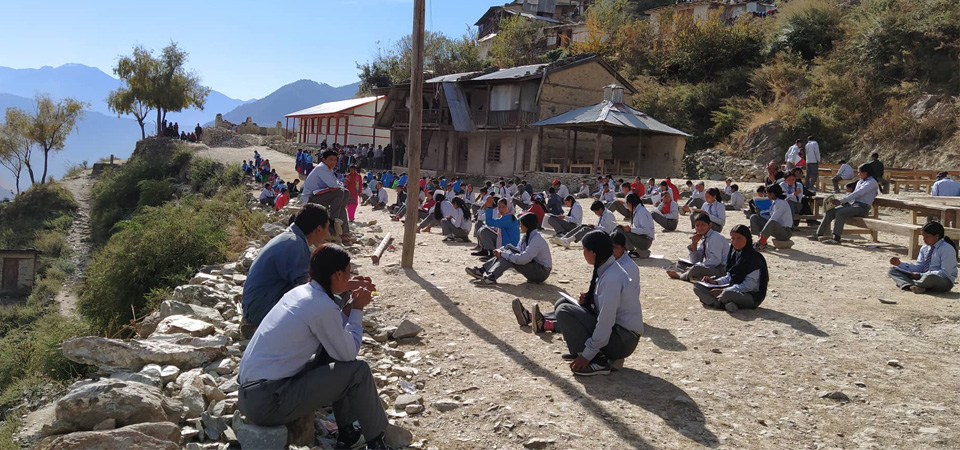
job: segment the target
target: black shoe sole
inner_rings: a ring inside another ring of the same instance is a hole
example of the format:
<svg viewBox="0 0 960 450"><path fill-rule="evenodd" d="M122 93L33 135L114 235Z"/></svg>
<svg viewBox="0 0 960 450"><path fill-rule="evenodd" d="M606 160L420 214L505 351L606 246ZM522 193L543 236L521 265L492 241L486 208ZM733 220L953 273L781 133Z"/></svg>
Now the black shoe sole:
<svg viewBox="0 0 960 450"><path fill-rule="evenodd" d="M545 326L545 318L540 312L538 303L532 306L531 316L532 324L534 333L544 333L545 331L544 324Z"/></svg>
<svg viewBox="0 0 960 450"><path fill-rule="evenodd" d="M518 323L518 325L522 327L527 326L530 324L529 318L530 316L528 311L523 307L521 302L519 298L515 298L512 303L512 309L514 313Z"/></svg>

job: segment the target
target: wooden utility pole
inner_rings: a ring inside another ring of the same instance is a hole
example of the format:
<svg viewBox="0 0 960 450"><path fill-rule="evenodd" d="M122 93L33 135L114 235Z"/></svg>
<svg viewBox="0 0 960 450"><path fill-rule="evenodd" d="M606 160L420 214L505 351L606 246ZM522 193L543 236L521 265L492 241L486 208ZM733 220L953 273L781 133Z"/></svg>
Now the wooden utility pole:
<svg viewBox="0 0 960 450"><path fill-rule="evenodd" d="M416 245L416 233L419 220L418 214L419 182L420 177L422 125L423 79L425 21L425 0L414 0L414 11L412 41L412 59L411 88L408 157L409 162L407 188L407 202L401 264L402 268L412 268L413 264Z"/></svg>

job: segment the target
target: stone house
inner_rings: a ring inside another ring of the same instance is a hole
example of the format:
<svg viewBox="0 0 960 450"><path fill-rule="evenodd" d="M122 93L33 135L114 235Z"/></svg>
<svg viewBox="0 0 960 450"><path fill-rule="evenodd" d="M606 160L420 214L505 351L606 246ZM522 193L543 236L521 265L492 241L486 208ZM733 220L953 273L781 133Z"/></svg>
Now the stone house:
<svg viewBox="0 0 960 450"><path fill-rule="evenodd" d="M595 148L599 147L602 161L615 158L613 136L591 133L533 127L534 123L580 108L592 105L603 99L605 85L618 84L628 93L635 93L636 89L600 58L591 56L573 62L531 65L491 71L445 75L426 80L424 86L421 167L425 170L469 176L511 176L554 168L550 163L560 158L561 171L578 168L578 155L584 160L593 160ZM409 142L409 83L378 90L386 95L383 108L376 117L376 126L390 130L395 142ZM577 137L590 142L589 151L577 151L575 144L571 146ZM596 166L587 168L586 172L602 169ZM631 171L644 172L636 164ZM397 161L398 165L405 166L407 161ZM608 165L605 173L613 169Z"/></svg>
<svg viewBox="0 0 960 450"><path fill-rule="evenodd" d="M593 0L515 0L501 6L494 6L488 9L475 24L478 32L477 36L478 40L481 58L486 59L489 55L491 43L496 37L501 23L505 18L516 17L531 21L543 28L543 35L537 37L544 51L552 50L561 47L566 47L571 42L575 42L585 38L586 30L582 16Z"/></svg>
<svg viewBox="0 0 960 450"><path fill-rule="evenodd" d="M24 250L0 250L0 295L27 295L32 291L34 284L35 276L38 264L39 251L32 249Z"/></svg>

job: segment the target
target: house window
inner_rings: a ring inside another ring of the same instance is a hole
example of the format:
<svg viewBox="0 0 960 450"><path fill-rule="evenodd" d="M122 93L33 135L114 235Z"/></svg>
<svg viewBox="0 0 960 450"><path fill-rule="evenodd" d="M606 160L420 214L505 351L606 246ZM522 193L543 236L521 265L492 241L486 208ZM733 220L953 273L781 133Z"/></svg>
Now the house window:
<svg viewBox="0 0 960 450"><path fill-rule="evenodd" d="M489 140L488 144L487 159L488 162L501 162L501 142L499 138Z"/></svg>

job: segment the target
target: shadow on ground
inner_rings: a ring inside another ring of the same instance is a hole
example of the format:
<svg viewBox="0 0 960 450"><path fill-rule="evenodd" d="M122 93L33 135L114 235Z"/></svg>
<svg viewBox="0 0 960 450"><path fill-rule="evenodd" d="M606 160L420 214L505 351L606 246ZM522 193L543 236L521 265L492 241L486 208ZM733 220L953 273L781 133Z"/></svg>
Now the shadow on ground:
<svg viewBox="0 0 960 450"><path fill-rule="evenodd" d="M762 307L752 310L740 310L735 313L730 314L732 317L742 321L753 321L759 319L782 323L790 326L794 329L803 333L819 337L827 337L829 334L821 330L815 325L807 320L774 310L766 309Z"/></svg>
<svg viewBox="0 0 960 450"><path fill-rule="evenodd" d="M499 349L508 357L528 371L557 387L574 401L586 407L589 411L602 419L604 423L624 441L625 447L647 450L655 448L638 434L635 427L619 419L617 411L609 410L592 396L606 400L623 399L639 406L659 416L671 427L685 436L705 446L714 447L718 445L717 437L705 427L703 412L682 389L662 379L630 369L625 369L609 377L584 380L584 387L591 396L581 397L575 384L554 372L543 367L478 323L458 307L445 293L423 278L413 269L404 269L407 276L421 287L452 317L482 340ZM679 404L668 404L679 397L683 399ZM618 378L623 382L610 383ZM505 309L510 307L504 302Z"/></svg>

